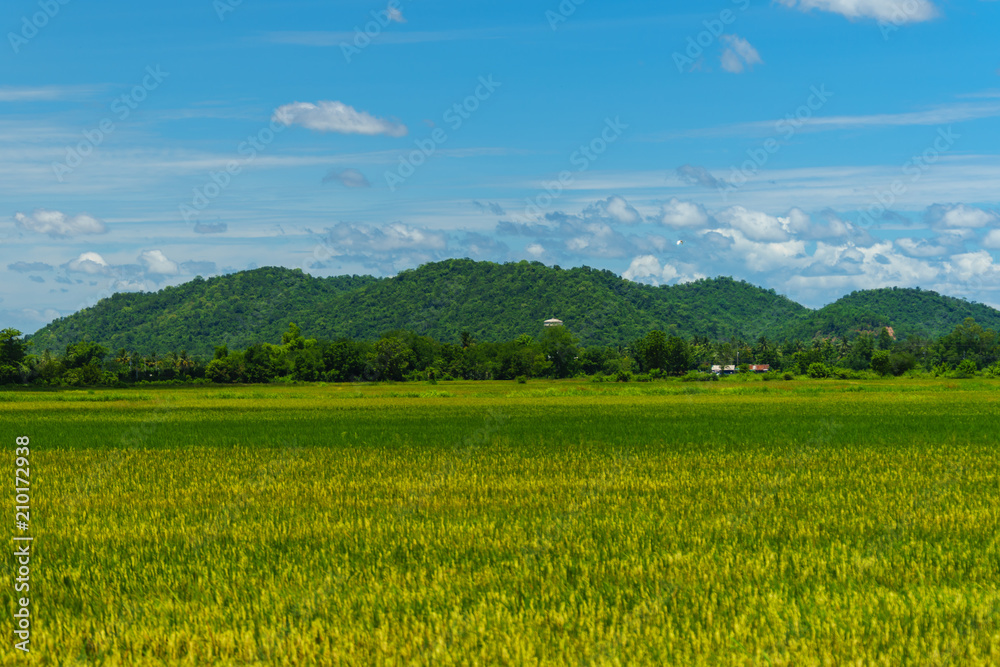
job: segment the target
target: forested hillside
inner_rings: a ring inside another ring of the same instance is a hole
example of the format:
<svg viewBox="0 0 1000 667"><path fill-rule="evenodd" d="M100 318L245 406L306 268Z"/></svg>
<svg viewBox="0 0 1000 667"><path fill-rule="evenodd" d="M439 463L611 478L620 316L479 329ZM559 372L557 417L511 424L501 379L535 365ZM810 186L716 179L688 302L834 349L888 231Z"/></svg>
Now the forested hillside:
<svg viewBox="0 0 1000 667"><path fill-rule="evenodd" d="M855 293L814 312L774 292L728 278L712 278L681 285L655 287L626 281L612 272L583 267L566 270L528 261L505 264L448 259L384 279L362 276L315 278L298 270L265 268L183 284L154 293L119 294L45 327L32 337L34 351L64 351L68 345L87 340L113 350L126 349L142 354L184 350L193 355L211 355L217 345L241 350L257 343L278 341L290 322L296 322L308 336L319 339L375 340L385 332L404 329L442 341L456 341L464 331L481 341L510 341L522 334L538 336L543 320L559 317L584 345L625 345L656 329L688 339L756 341L761 335L773 340L833 337L845 338L891 326L900 337L920 335L932 338L946 334L969 316L987 328L1000 328L1000 312L991 308L917 289L885 289Z"/></svg>
<svg viewBox="0 0 1000 667"><path fill-rule="evenodd" d="M983 327L1000 330L1000 311L987 306L919 289L886 288L855 292L791 324L782 331L782 337L804 340L820 337L850 337L862 331L878 332L883 326L892 326L900 339L915 336L936 338L949 332L959 323L970 317Z"/></svg>
<svg viewBox="0 0 1000 667"><path fill-rule="evenodd" d="M35 350L63 351L67 345L84 340L96 342L114 349L124 348L145 354L184 349L193 354L211 354L217 344L244 347L251 343L279 339L290 321L309 319L341 292L355 291L378 280L369 276L346 276L322 279L312 277L297 270L270 267L203 280L199 279L154 293L119 293L73 315L56 320L30 337Z"/></svg>
<svg viewBox="0 0 1000 667"><path fill-rule="evenodd" d="M154 293L118 294L76 314L57 320L33 335L34 349L60 351L73 342L91 340L112 349L126 348L143 354L183 349L192 354L209 355L218 344L240 349L256 343L277 341L290 322L297 322L311 337L373 339L388 330L407 329L441 340L456 340L464 330L484 341L510 340L525 332L536 336L544 320L557 316L586 344L623 344L657 328L682 336L756 338L808 313L805 308L773 292L727 278L709 279L685 285L656 287L626 281L613 273L584 267L564 270L526 261L504 265L466 260L451 260L423 266L388 279L365 277L314 278L297 270L265 268L189 283Z"/></svg>

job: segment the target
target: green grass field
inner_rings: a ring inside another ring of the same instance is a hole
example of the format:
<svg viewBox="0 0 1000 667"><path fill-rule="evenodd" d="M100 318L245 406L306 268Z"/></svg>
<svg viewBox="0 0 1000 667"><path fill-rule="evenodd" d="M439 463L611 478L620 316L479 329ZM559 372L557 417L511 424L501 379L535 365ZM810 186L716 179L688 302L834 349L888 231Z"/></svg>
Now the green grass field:
<svg viewBox="0 0 1000 667"><path fill-rule="evenodd" d="M32 652L15 651L10 612L4 618L1 664L186 664L945 665L1000 665L1000 532L1000 383L977 381L808 382L615 385L555 382L369 386L299 386L0 393L8 481L3 517L14 537L14 437L31 437ZM9 556L0 602L14 612L14 558Z"/></svg>

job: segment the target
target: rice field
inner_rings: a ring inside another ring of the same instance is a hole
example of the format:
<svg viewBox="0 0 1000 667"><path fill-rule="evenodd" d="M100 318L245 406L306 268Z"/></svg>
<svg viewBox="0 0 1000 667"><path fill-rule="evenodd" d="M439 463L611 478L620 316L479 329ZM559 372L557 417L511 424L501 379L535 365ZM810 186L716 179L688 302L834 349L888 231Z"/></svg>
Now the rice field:
<svg viewBox="0 0 1000 667"><path fill-rule="evenodd" d="M561 382L193 388L0 393L0 415L10 468L4 519L14 537L14 438L31 437L32 633L30 654L15 650L12 614L4 614L0 664L75 665L476 665L1000 665L1000 456L1000 382L898 381L613 385ZM13 613L15 560L9 556L0 602Z"/></svg>

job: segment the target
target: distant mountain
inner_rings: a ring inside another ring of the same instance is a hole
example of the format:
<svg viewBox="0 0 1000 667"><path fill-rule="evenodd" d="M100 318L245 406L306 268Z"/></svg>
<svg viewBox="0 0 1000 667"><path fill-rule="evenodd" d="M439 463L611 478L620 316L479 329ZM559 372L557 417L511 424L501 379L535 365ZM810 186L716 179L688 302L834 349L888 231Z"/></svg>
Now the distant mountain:
<svg viewBox="0 0 1000 667"><path fill-rule="evenodd" d="M217 344L239 350L257 342L278 342L291 321L297 323L308 337L373 339L390 330L409 329L442 341L456 341L465 330L481 341L511 340L521 334L540 335L543 321L556 316L587 345L624 345L656 328L688 338L696 335L715 340L737 337L751 342L763 334L772 339L842 336L893 325L898 335L941 335L969 316L984 326L1000 329L1000 310L920 290L890 289L857 292L814 312L775 292L728 278L707 279L681 285L656 287L627 281L611 272L587 268L562 269L528 261L504 264L452 259L422 266L389 279L358 275L316 279L298 270L264 268L188 283L153 293L118 294L70 316L55 321L30 337L36 350L63 351L68 344L89 339L115 351L122 347L145 355L183 349L194 355L210 355Z"/></svg>
<svg viewBox="0 0 1000 667"><path fill-rule="evenodd" d="M781 331L781 336L802 339L833 336L838 337L851 336L860 331L878 331L885 326L893 327L897 337L921 336L935 338L948 333L966 318L971 317L985 328L1000 330L1000 311L985 305L940 295L936 292L906 288L886 288L854 292L790 325Z"/></svg>
<svg viewBox="0 0 1000 667"><path fill-rule="evenodd" d="M217 344L239 349L260 341L278 342L289 322L297 322L307 336L331 339L341 337L372 339L386 331L405 328L445 341L456 341L463 330L484 341L510 340L521 334L539 335L543 320L558 316L586 344L624 344L656 328L687 336L755 338L805 316L810 311L781 295L729 278L703 280L684 285L656 287L629 282L610 272L583 267L565 270L535 262L500 264L467 260L450 260L423 266L386 279L363 277L314 278L297 270L266 268L192 282L155 293L118 294L70 316L55 321L32 336L35 350L63 350L66 345L87 338L115 350L124 347L144 354L184 349L193 354L209 355Z"/></svg>

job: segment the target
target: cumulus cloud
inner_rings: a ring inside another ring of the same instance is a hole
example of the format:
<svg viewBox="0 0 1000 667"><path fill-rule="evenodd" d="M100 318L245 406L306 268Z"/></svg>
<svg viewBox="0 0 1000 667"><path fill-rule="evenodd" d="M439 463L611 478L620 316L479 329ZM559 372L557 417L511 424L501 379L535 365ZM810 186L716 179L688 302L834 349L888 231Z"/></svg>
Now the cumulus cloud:
<svg viewBox="0 0 1000 667"><path fill-rule="evenodd" d="M39 262L28 262L20 261L7 266L8 270L9 270L21 273L38 272L44 272L53 270L54 267L48 264Z"/></svg>
<svg viewBox="0 0 1000 667"><path fill-rule="evenodd" d="M69 271L94 275L100 275L108 273L110 266L104 258L99 254L95 252L86 252L81 254L78 258L69 262L65 266Z"/></svg>
<svg viewBox="0 0 1000 667"><path fill-rule="evenodd" d="M733 206L717 214L716 219L721 223L741 232L743 236L753 241L766 242L782 242L788 240L788 230L793 218L781 218L757 211L752 211L740 206Z"/></svg>
<svg viewBox="0 0 1000 667"><path fill-rule="evenodd" d="M140 253L139 260L147 274L162 276L171 276L178 275L180 271L178 265L174 262L170 260L159 250L152 250Z"/></svg>
<svg viewBox="0 0 1000 667"><path fill-rule="evenodd" d="M545 248L541 244L533 243L526 246L525 251L530 255L536 258L542 257L546 252Z"/></svg>
<svg viewBox="0 0 1000 667"><path fill-rule="evenodd" d="M107 232L106 225L101 221L86 214L71 216L59 211L43 209L36 209L30 216L19 212L15 214L14 218L18 227L28 231L46 234L53 238L103 234Z"/></svg>
<svg viewBox="0 0 1000 667"><path fill-rule="evenodd" d="M721 56L721 64L724 70L731 73L742 73L747 66L751 68L755 65L764 64L757 50L747 40L736 35L724 35L720 38L725 47Z"/></svg>
<svg viewBox="0 0 1000 667"><path fill-rule="evenodd" d="M412 256L417 259L434 257L433 253L444 251L447 247L447 238L444 233L397 223L380 226L360 224L338 223L335 227L328 229L323 241L323 247L329 256L353 256L383 259L392 259L401 253L417 253Z"/></svg>
<svg viewBox="0 0 1000 667"><path fill-rule="evenodd" d="M356 134L372 136L383 135L394 137L402 137L408 133L407 127L403 124L376 117L366 112L357 110L339 101L321 101L316 104L297 102L279 107L274 113L273 120L286 126L299 125L307 129L320 132L334 132L344 134Z"/></svg>
<svg viewBox="0 0 1000 667"><path fill-rule="evenodd" d="M923 22L935 18L938 13L934 4L928 0L777 0L783 5L804 11L817 10L839 14L853 20L867 18L898 24Z"/></svg>
<svg viewBox="0 0 1000 667"><path fill-rule="evenodd" d="M370 188L371 184L365 175L358 170L353 168L349 168L341 171L334 169L330 170L327 175L323 178L323 183L338 183L343 186L351 189L366 188Z"/></svg>
<svg viewBox="0 0 1000 667"><path fill-rule="evenodd" d="M730 257L739 259L751 271L761 273L785 269L800 269L809 265L812 261L807 255L805 241L789 239L781 241L760 241L749 237L738 228L714 230L714 233L730 240Z"/></svg>
<svg viewBox="0 0 1000 667"><path fill-rule="evenodd" d="M1000 226L1000 216L997 212L960 204L943 205L937 204L928 208L925 217L928 223L933 226L954 229L975 229L990 226Z"/></svg>
<svg viewBox="0 0 1000 667"><path fill-rule="evenodd" d="M702 228L708 225L709 221L708 213L702 205L688 201L683 201L673 198L663 206L658 222L663 225L677 229L685 229Z"/></svg>
<svg viewBox="0 0 1000 667"><path fill-rule="evenodd" d="M934 245L926 239L915 239L904 237L895 240L896 246L905 254L911 257L922 258L939 257L948 254L948 248L942 245Z"/></svg>
<svg viewBox="0 0 1000 667"><path fill-rule="evenodd" d="M630 205L624 198L616 195L591 205L584 210L583 217L588 218L593 217L606 219L616 223L630 225L639 223L642 217L635 208Z"/></svg>
<svg viewBox="0 0 1000 667"><path fill-rule="evenodd" d="M652 255L644 255L633 258L628 268L622 275L624 279L634 282L640 282L654 285L689 282L704 277L699 274L684 275L681 271L692 268L685 265L676 265L666 262L661 265L659 259Z"/></svg>
<svg viewBox="0 0 1000 667"><path fill-rule="evenodd" d="M1000 249L1000 229L994 229L989 232L984 239L983 242L984 247L994 249Z"/></svg>

